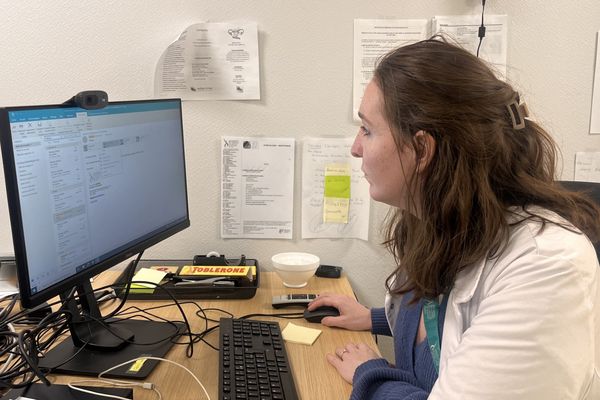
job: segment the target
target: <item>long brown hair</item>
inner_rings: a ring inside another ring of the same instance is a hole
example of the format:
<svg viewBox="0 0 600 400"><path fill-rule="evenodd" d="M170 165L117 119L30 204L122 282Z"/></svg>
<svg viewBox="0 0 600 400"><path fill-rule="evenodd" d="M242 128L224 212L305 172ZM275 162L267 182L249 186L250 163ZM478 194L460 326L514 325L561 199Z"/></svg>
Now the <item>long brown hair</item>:
<svg viewBox="0 0 600 400"><path fill-rule="evenodd" d="M527 207L535 205L556 212L594 240L600 238L600 208L587 197L567 191L555 182L557 147L550 135L535 122L527 120L524 128L515 130L506 104L519 100L519 96L509 84L497 78L486 64L467 51L439 36L394 50L379 60L374 73L374 80L382 91L384 102L383 111L392 131L399 151L405 146L412 146L418 158L422 151L414 133L424 131L435 139L435 154L420 174L410 181L409 196L419 190L418 218L411 212L397 210L388 216L385 243L396 259L399 266L388 278L386 285L391 292L402 293L413 290L416 298L436 296L450 290L459 271L485 258L497 256L508 239L511 224L506 220L509 208L515 206L524 209L530 218L539 218L544 223L552 223Z"/></svg>

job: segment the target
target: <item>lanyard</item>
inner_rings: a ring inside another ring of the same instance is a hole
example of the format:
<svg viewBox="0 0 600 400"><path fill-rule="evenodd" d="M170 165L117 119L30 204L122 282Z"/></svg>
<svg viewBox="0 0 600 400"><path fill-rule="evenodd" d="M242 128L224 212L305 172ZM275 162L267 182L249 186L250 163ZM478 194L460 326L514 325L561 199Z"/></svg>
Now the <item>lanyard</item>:
<svg viewBox="0 0 600 400"><path fill-rule="evenodd" d="M438 325L439 323L439 314L440 306L437 300L428 299L424 299L423 309L424 323L430 350L436 372L439 374L440 352L441 350Z"/></svg>

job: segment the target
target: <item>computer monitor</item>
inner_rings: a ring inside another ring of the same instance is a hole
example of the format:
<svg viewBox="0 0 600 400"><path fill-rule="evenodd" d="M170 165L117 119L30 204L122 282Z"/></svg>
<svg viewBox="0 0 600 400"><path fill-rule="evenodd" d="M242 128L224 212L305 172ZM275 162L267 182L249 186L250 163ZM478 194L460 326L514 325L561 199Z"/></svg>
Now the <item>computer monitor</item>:
<svg viewBox="0 0 600 400"><path fill-rule="evenodd" d="M92 291L90 278L190 226L188 207L181 109L180 99L111 102L101 109L85 109L72 105L55 105L8 107L0 109L0 141L21 302L24 307L30 308L58 295L70 301L68 307L74 314L69 327L72 340L65 340L39 361L42 367L57 368L57 372L94 375L117 364L139 356L163 356L171 346L170 337L182 327L170 323L131 319L104 323ZM108 375L143 379L157 363L148 359L139 370L126 366Z"/></svg>

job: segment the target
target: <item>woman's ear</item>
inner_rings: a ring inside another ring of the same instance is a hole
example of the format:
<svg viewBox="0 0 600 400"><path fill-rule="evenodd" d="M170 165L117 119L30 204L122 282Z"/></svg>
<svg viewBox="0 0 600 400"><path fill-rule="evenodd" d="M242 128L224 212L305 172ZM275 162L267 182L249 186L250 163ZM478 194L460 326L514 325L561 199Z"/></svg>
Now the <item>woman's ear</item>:
<svg viewBox="0 0 600 400"><path fill-rule="evenodd" d="M416 170L420 173L424 171L430 163L435 153L436 142L432 135L425 131L421 130L414 135L414 139L417 151L416 152L416 161L417 165Z"/></svg>

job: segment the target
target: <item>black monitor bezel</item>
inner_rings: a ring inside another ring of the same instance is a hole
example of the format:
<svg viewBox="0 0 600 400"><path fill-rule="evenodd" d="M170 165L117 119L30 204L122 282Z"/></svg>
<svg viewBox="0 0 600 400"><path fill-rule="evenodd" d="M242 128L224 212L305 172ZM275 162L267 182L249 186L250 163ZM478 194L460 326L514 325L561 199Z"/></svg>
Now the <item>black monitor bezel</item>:
<svg viewBox="0 0 600 400"><path fill-rule="evenodd" d="M0 142L8 205L19 288L20 300L23 307L29 308L34 307L70 289L82 281L89 279L144 250L158 243L190 226L189 205L185 159L185 151L181 99L172 98L166 99L133 100L109 102L108 105L119 105L173 101L178 103L181 124L180 131L182 146L183 171L185 188L186 214L184 219L165 229L155 233L150 237L136 241L118 253L63 280L35 293L31 292L28 269L21 209L12 141L12 132L10 128L9 112L27 110L62 108L80 108L75 106L61 104L7 107L0 108Z"/></svg>

